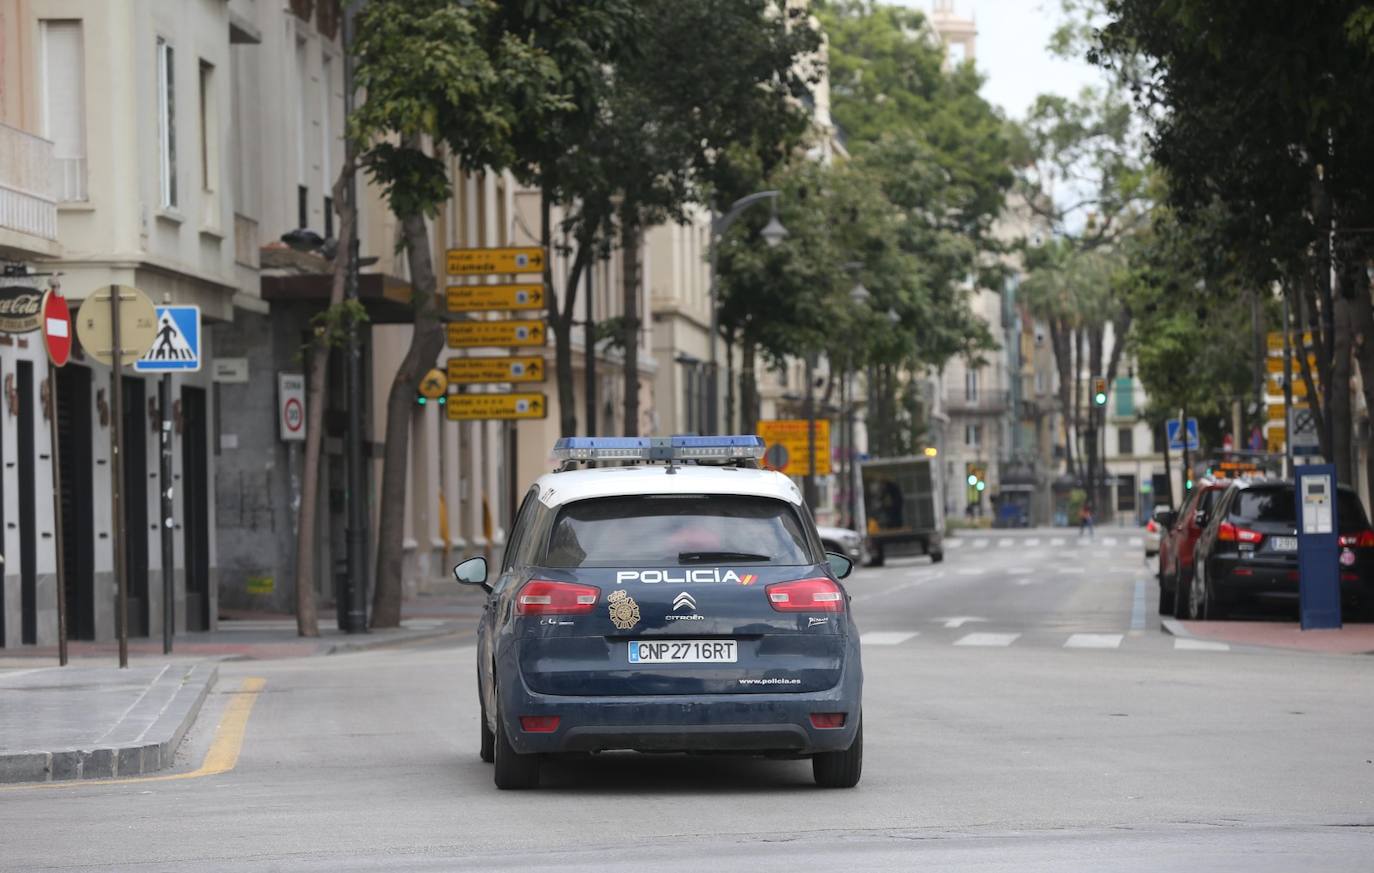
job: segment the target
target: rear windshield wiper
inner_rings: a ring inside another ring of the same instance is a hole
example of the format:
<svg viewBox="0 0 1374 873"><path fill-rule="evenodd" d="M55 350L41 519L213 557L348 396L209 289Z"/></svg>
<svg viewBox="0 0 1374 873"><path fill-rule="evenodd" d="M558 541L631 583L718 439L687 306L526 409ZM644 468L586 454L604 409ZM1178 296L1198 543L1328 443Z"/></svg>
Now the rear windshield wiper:
<svg viewBox="0 0 1374 873"><path fill-rule="evenodd" d="M761 554L735 551L687 551L679 553L678 557L679 563L692 563L726 561L770 561L770 556Z"/></svg>

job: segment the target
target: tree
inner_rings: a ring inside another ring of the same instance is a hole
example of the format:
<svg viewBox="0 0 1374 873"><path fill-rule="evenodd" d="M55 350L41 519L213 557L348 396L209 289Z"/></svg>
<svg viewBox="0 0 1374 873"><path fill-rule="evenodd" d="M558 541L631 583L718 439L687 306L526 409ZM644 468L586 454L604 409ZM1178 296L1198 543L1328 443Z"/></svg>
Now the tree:
<svg viewBox="0 0 1374 873"><path fill-rule="evenodd" d="M1255 288L1278 281L1299 309L1307 310L1320 340L1319 370L1325 398L1310 397L1323 423L1322 452L1333 459L1342 482L1352 479L1350 402L1351 357L1358 356L1368 403L1374 404L1374 345L1363 340L1374 333L1374 318L1364 267L1374 253L1374 238L1362 230L1374 224L1374 123L1362 98L1374 84L1374 56L1370 53L1367 5L1353 0L1295 4L1274 0L1238 2L1107 0L1108 24L1101 32L1092 58L1110 69L1130 67L1143 71L1135 83L1135 102L1152 122L1151 155L1170 175L1170 200L1186 224L1202 211L1220 206L1224 234Z"/></svg>
<svg viewBox="0 0 1374 873"><path fill-rule="evenodd" d="M350 136L358 150L360 164L380 186L390 208L399 220L410 273L413 331L409 347L398 368L387 398L378 546L372 627L395 627L400 621L403 519L411 410L416 387L445 344L427 219L452 195L444 151L468 171L509 166L517 160L511 133L523 112L548 113L567 105L556 66L546 53L512 34L491 30L499 6L490 0L371 0L359 13L356 45L356 85L367 97L348 121Z"/></svg>

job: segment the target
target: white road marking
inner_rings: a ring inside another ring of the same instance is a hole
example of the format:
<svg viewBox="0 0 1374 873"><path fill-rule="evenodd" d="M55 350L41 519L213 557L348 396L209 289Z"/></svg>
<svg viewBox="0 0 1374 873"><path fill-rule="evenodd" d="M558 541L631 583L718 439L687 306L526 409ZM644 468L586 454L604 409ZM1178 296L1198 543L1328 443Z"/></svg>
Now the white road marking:
<svg viewBox="0 0 1374 873"><path fill-rule="evenodd" d="M967 568L961 568L956 571L958 575L969 576L981 575L987 572L987 568L977 567L969 567Z"/></svg>
<svg viewBox="0 0 1374 873"><path fill-rule="evenodd" d="M1011 575L1026 575L1033 572L1032 568L1022 567L1008 569L1007 572Z"/></svg>
<svg viewBox="0 0 1374 873"><path fill-rule="evenodd" d="M969 616L959 616L934 619L935 622L942 623L945 628L957 629L970 622L984 622L988 620L982 618Z"/></svg>
<svg viewBox="0 0 1374 873"><path fill-rule="evenodd" d="M1017 585L1022 586L1027 586L1035 583L1039 580L1029 577L1024 578L1017 580Z"/></svg>
<svg viewBox="0 0 1374 873"><path fill-rule="evenodd" d="M1064 648L1110 649L1118 648L1124 638L1124 634L1077 633L1070 636L1063 645Z"/></svg>
<svg viewBox="0 0 1374 873"><path fill-rule="evenodd" d="M1008 547L1012 545L1012 540L1009 538L1002 538L997 542L998 547Z"/></svg>
<svg viewBox="0 0 1374 873"><path fill-rule="evenodd" d="M1183 638L1174 638L1174 650L1205 651L1230 651L1229 644L1213 641Z"/></svg>
<svg viewBox="0 0 1374 873"><path fill-rule="evenodd" d="M1081 575L1085 573L1085 569L1081 567L1065 567L1059 569L1059 573L1074 575Z"/></svg>
<svg viewBox="0 0 1374 873"><path fill-rule="evenodd" d="M882 646L889 645L899 645L917 636L919 632L895 632L877 631L861 634L860 641L862 645Z"/></svg>
<svg viewBox="0 0 1374 873"><path fill-rule="evenodd" d="M976 539L971 542L972 548L987 548L989 540L980 538L981 539Z"/></svg>
<svg viewBox="0 0 1374 873"><path fill-rule="evenodd" d="M953 645L960 646L989 647L1008 647L1021 635L1017 633L970 633L956 641Z"/></svg>
<svg viewBox="0 0 1374 873"><path fill-rule="evenodd" d="M1106 546L1113 546L1117 544L1117 539L1114 537L1103 537L1102 544Z"/></svg>
<svg viewBox="0 0 1374 873"><path fill-rule="evenodd" d="M945 549L956 549L963 546L966 541L959 539L949 539L944 543Z"/></svg>
<svg viewBox="0 0 1374 873"><path fill-rule="evenodd" d="M1027 547L1032 547L1039 546L1041 541L1039 537L1033 537L1027 538L1024 542Z"/></svg>
<svg viewBox="0 0 1374 873"><path fill-rule="evenodd" d="M1063 546L1065 542L1064 538L1060 537L1055 537L1050 539L1049 544L1052 547L1056 547Z"/></svg>
<svg viewBox="0 0 1374 873"><path fill-rule="evenodd" d="M1140 537L1131 537L1128 541L1129 545L1138 547L1143 545L1143 539Z"/></svg>

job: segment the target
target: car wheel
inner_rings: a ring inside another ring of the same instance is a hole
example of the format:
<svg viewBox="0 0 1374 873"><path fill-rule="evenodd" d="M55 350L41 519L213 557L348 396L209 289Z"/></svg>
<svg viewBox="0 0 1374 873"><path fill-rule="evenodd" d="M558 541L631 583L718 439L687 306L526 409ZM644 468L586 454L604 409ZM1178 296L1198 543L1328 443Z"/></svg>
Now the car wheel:
<svg viewBox="0 0 1374 873"><path fill-rule="evenodd" d="M944 560L944 556L942 551L930 553L930 556L932 563L939 563Z"/></svg>
<svg viewBox="0 0 1374 873"><path fill-rule="evenodd" d="M1174 616L1181 620L1189 620L1193 618L1192 608L1191 585L1185 589L1181 573L1176 570L1174 574Z"/></svg>
<svg viewBox="0 0 1374 873"><path fill-rule="evenodd" d="M480 742L479 757L485 763L494 763L495 735L489 727L484 704L480 708Z"/></svg>
<svg viewBox="0 0 1374 873"><path fill-rule="evenodd" d="M874 567L882 567L885 563L885 556L882 550L880 548L874 550L870 559L869 566Z"/></svg>
<svg viewBox="0 0 1374 873"><path fill-rule="evenodd" d="M814 780L819 787L828 788L851 788L857 785L861 778L863 750L863 723L860 715L860 722L853 741L849 748L841 751L820 753L813 756L812 760Z"/></svg>
<svg viewBox="0 0 1374 873"><path fill-rule="evenodd" d="M508 739L504 721L499 717L499 707L494 738L494 781L497 788L505 790L520 790L538 787L541 761L538 755L523 755L516 752Z"/></svg>
<svg viewBox="0 0 1374 873"><path fill-rule="evenodd" d="M1161 576L1159 584L1159 600L1158 613L1163 616L1172 616L1174 613L1176 590L1166 587Z"/></svg>

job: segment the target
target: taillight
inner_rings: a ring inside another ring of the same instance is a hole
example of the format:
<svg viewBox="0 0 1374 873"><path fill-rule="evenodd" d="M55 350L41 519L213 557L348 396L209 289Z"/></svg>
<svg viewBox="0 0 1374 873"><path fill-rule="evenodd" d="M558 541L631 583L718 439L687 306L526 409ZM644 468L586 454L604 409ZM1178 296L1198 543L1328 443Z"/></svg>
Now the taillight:
<svg viewBox="0 0 1374 873"><path fill-rule="evenodd" d="M842 728L846 720L846 714L842 712L837 713L810 713L810 720L814 728L821 729L829 729Z"/></svg>
<svg viewBox="0 0 1374 873"><path fill-rule="evenodd" d="M520 720L522 731L533 733L551 733L556 731L560 722L560 716L520 716Z"/></svg>
<svg viewBox="0 0 1374 873"><path fill-rule="evenodd" d="M1265 538L1262 533L1248 529L1240 528L1229 522L1224 522L1219 526L1217 538L1222 541L1259 544Z"/></svg>
<svg viewBox="0 0 1374 873"><path fill-rule="evenodd" d="M1154 534L1159 528L1154 520L1148 520L1146 527L1147 532Z"/></svg>
<svg viewBox="0 0 1374 873"><path fill-rule="evenodd" d="M1374 547L1374 530L1365 530L1354 534L1344 534L1339 537L1339 545L1346 547L1359 547L1363 548Z"/></svg>
<svg viewBox="0 0 1374 873"><path fill-rule="evenodd" d="M581 584L542 580L531 580L522 587L516 596L516 612L520 615L562 615L585 614L592 612L600 593L600 588Z"/></svg>
<svg viewBox="0 0 1374 873"><path fill-rule="evenodd" d="M786 612L843 612L843 595L837 584L830 579L821 577L773 584L765 588L769 602L775 610Z"/></svg>

